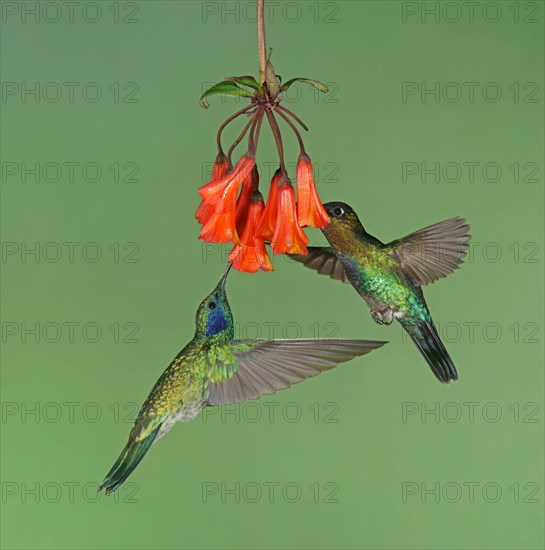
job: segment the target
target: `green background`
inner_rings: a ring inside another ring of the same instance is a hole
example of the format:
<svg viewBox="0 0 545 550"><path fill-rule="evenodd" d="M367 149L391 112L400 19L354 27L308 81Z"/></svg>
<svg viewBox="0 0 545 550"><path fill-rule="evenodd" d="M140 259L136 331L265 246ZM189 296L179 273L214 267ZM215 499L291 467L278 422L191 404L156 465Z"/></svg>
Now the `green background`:
<svg viewBox="0 0 545 550"><path fill-rule="evenodd" d="M266 30L277 72L285 78L302 75L332 83L329 96L300 87L287 103L308 123L307 150L319 168L319 190L323 200L343 200L353 205L368 230L386 242L456 214L468 218L474 243L472 256L458 273L425 289L430 308L459 370L460 380L449 387L439 385L399 328L377 326L353 290L277 257L273 274L232 273L227 287L239 335L266 335L275 322L275 336L335 336L389 339L390 346L326 374L222 418L218 412L178 426L149 454L116 498L96 497L95 489L117 456L131 427L126 418L141 402L166 365L193 334L195 308L217 283L226 255L197 241L196 194L214 157L215 129L241 102L213 98L208 112L197 105L204 86L229 75L257 73L254 14L246 2L143 1L134 3L99 2L103 14L95 24L84 21L80 1L70 23L66 11L58 23L3 14L1 66L4 84L78 82L73 103L65 91L57 103L18 94L2 97L2 237L5 255L2 259L2 547L17 548L544 548L543 409L543 81L544 3L519 3L519 23L512 2L497 2L503 12L497 23L484 20L480 3L471 23L465 11L459 23L414 15L402 20L402 2L291 2L287 12L278 4ZM98 163L103 177L93 184L76 169L72 183L65 168L58 182L8 172L22 163ZM480 163L472 183L465 172L456 182L402 176L402 163ZM453 83L465 91L458 102L415 95L402 102L402 82ZM135 181L115 182L110 165L137 163ZM257 162L272 163L275 157L270 131L264 130ZM98 82L104 95L95 104L82 98L81 90L87 82ZM482 100L482 85L492 82L503 91L498 102ZM502 178L486 182L481 170L488 161L501 166ZM287 160L296 160L296 142L285 133ZM20 252L39 243L50 259ZM462 82L480 82L472 103ZM130 81L139 85L131 103L122 101L133 88L122 89ZM103 335L94 344L93 324L82 334L85 323L97 323ZM526 181L515 182L512 165L518 161ZM36 323L46 336L21 335ZM115 10L136 23L114 23ZM219 491L203 499L205 482ZM71 262L66 242L78 242ZM511 87L518 82L522 92L517 102ZM103 257L92 263L96 246L98 242ZM311 242L324 242L317 231L310 234ZM114 96L115 82L121 87L121 102ZM65 323L77 323L72 339ZM419 413L435 407L439 417ZM224 492L240 487L240 498ZM271 503L266 488L276 483ZM472 500L468 487L477 483ZM37 415L27 414L38 403Z"/></svg>

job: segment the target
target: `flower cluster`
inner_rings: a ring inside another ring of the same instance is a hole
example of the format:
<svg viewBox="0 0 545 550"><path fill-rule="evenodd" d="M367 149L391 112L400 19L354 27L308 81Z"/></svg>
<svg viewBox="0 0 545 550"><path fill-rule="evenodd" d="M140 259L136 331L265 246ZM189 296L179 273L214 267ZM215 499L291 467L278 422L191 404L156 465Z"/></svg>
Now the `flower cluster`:
<svg viewBox="0 0 545 550"><path fill-rule="evenodd" d="M211 182L198 189L202 201L196 212L197 221L203 226L199 238L207 242L224 243L232 241L235 245L229 256L234 268L241 271L254 272L258 270L272 271L273 267L264 244L269 241L274 254L307 254L308 239L302 227L325 228L330 220L318 196L314 180L311 160L305 152L300 155L297 165L297 202L294 188L285 170L279 168L272 178L266 206L259 190L259 177L254 159L250 154L243 155L233 169L224 154L220 153L215 160Z"/></svg>
<svg viewBox="0 0 545 550"><path fill-rule="evenodd" d="M233 242L234 246L229 255L229 260L235 269L248 272L272 271L273 267L265 246L268 242L274 254L307 254L308 239L303 229L307 227L324 228L329 224L329 219L316 190L311 159L306 153L301 135L295 123L308 130L306 126L297 116L280 104L283 94L295 81L303 81L322 91L327 91L327 87L318 81L296 78L281 85L269 60L267 64L267 80L260 84L251 76L232 77L208 89L201 99L201 105L207 109L206 97L220 93L251 98L251 103L227 119L219 128L217 138L218 154L214 164L211 181L198 190L202 200L195 214L202 227L199 238L207 242L220 243ZM256 166L256 154L262 122L267 119L275 139L279 157L279 167L272 179L266 204L259 190L259 176ZM282 138L276 117L280 117L296 135L300 149L296 170L297 195L286 170ZM229 148L227 155L222 150L221 135L227 125L242 115L248 116L249 120L240 135ZM231 162L233 151L244 138L248 133L248 148L235 165Z"/></svg>

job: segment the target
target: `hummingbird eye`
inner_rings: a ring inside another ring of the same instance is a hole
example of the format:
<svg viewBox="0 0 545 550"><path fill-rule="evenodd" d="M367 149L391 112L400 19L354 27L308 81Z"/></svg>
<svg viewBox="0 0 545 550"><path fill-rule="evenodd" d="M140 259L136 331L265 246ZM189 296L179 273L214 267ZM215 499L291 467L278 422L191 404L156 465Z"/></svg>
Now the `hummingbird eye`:
<svg viewBox="0 0 545 550"><path fill-rule="evenodd" d="M208 308L211 310L214 310L217 306L217 305L216 301L212 299L208 304Z"/></svg>
<svg viewBox="0 0 545 550"><path fill-rule="evenodd" d="M340 207L338 206L334 208L333 211L334 216L339 217L343 214L344 214L344 210Z"/></svg>

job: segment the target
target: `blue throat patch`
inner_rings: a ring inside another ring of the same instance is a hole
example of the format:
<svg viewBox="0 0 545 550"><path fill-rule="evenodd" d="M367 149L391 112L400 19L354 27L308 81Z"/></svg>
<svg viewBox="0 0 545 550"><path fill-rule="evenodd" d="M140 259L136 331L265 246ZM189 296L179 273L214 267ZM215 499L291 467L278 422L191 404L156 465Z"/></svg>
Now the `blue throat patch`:
<svg viewBox="0 0 545 550"><path fill-rule="evenodd" d="M225 317L221 307L217 307L217 309L213 311L208 313L207 322L207 336L215 335L223 331L227 328L227 321Z"/></svg>

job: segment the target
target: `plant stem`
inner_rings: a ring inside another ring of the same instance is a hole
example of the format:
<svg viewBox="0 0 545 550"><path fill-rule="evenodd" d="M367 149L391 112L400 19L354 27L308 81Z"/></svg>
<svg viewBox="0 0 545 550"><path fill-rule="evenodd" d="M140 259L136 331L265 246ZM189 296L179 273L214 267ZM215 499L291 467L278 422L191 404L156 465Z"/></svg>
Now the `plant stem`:
<svg viewBox="0 0 545 550"><path fill-rule="evenodd" d="M264 0L256 0L257 4L257 24L258 38L259 60L259 82L262 86L266 80L266 65L267 61L266 52L265 27L264 20Z"/></svg>

